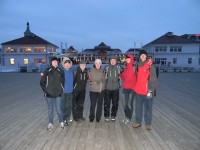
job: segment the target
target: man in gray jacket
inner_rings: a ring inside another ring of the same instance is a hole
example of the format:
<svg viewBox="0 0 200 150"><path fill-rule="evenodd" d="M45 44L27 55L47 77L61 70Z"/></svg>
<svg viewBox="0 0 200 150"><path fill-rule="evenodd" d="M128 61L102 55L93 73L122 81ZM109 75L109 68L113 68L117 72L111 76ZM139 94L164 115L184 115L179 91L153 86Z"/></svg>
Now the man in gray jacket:
<svg viewBox="0 0 200 150"><path fill-rule="evenodd" d="M110 114L111 116L111 120L114 121L115 121L116 115L118 110L119 96L119 90L120 86L119 81L119 77L121 73L124 70L118 65L117 64L117 60L115 56L111 56L109 62L110 60L110 64L104 69L106 82L105 98L104 101L104 113L105 121L109 121L110 119ZM112 101L111 115L110 112L110 107Z"/></svg>

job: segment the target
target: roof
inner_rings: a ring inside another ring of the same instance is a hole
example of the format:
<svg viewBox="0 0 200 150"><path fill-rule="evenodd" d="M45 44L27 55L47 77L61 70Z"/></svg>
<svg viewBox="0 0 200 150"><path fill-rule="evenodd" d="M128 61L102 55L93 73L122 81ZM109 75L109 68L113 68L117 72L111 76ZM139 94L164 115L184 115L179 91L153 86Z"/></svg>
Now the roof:
<svg viewBox="0 0 200 150"><path fill-rule="evenodd" d="M167 32L167 33L158 38L147 44L144 46L151 44L170 44L185 43L198 43L198 42L193 40L187 39L181 36L173 35L173 33L171 32Z"/></svg>
<svg viewBox="0 0 200 150"><path fill-rule="evenodd" d="M1 44L4 45L18 45L33 44L47 44L52 45L56 47L59 47L55 45L42 38L38 36L34 35L35 36L24 36L24 37L13 40L3 43Z"/></svg>

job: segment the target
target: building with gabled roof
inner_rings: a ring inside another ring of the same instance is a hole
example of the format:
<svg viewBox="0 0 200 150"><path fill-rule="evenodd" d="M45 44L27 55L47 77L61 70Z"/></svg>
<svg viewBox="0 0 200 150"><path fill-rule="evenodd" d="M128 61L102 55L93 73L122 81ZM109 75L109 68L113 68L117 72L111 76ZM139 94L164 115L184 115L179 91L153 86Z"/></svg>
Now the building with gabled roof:
<svg viewBox="0 0 200 150"><path fill-rule="evenodd" d="M29 23L27 21L27 27L25 32L24 33L24 37L23 37L6 42L2 43L2 54L1 58L2 62L2 65L9 66L13 66L18 67L18 71L20 67L21 66L25 66L28 68L30 68L39 64L48 64L49 62L49 57L56 53L57 53L58 46L57 46L46 40L38 36L30 31Z"/></svg>
<svg viewBox="0 0 200 150"><path fill-rule="evenodd" d="M196 38L195 36L195 40L190 38L193 37L186 34L181 36L175 35L171 32L167 32L167 33L154 40L143 46L143 47L154 60L155 64L159 66L166 66L174 68L179 67L190 67L190 68L199 70L200 66L200 45L199 36Z"/></svg>

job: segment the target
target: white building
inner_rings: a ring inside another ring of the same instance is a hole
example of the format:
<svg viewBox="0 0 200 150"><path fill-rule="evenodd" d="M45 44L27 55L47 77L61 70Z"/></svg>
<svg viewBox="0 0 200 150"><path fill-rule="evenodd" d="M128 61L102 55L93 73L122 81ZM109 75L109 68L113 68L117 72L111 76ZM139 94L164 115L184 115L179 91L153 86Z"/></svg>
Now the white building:
<svg viewBox="0 0 200 150"><path fill-rule="evenodd" d="M23 37L9 41L8 42L2 43L2 54L0 60L1 58L1 64L4 66L14 66L18 68L19 71L20 66L25 66L27 67L39 64L48 64L49 62L49 56L57 52L58 46L57 46L38 36L31 32L29 28L29 23L27 23L27 28L25 32L24 33L24 37Z"/></svg>
<svg viewBox="0 0 200 150"><path fill-rule="evenodd" d="M173 33L172 32L168 32L162 36L143 46L143 48L147 51L149 55L153 57L155 63L159 66L178 67L189 67L199 71L200 68L200 39L199 34L192 34L188 35L186 34L181 36L173 35Z"/></svg>

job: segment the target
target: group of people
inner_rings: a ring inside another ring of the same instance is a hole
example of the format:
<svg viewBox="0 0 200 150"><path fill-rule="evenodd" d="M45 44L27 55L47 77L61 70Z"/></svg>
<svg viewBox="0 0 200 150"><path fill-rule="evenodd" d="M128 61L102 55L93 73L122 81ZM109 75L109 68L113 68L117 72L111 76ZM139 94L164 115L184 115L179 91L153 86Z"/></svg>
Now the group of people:
<svg viewBox="0 0 200 150"><path fill-rule="evenodd" d="M110 57L109 61L109 65L102 69L102 63L101 59L96 59L93 68L87 70L85 61L81 61L75 70L72 66L72 61L66 57L62 60L62 66L59 68L59 60L55 57L52 58L50 62L51 66L43 72L40 83L41 87L44 92L48 107L48 116L49 122L47 130L51 130L53 127L53 119L54 105L55 105L61 129L66 125L68 125L72 122L71 113L74 121L84 121L83 113L86 90L87 83L89 83L90 107L89 121L92 122L95 120L100 123L101 119L103 106L104 106L104 117L106 122L110 121L115 121L118 110L119 100L119 90L122 82L124 109L125 116L123 123L127 125L131 123L133 111L133 103L135 98L135 123L133 124L133 128L137 128L142 125L143 109L144 106L144 119L147 130L151 130L152 112L153 99L157 84L156 68L153 64L151 59L147 59L147 54L145 50L141 50L139 56L139 61L137 67L134 67L134 56L131 54L126 55L125 62L126 66L124 70L120 65L117 64L117 58L114 56Z"/></svg>

